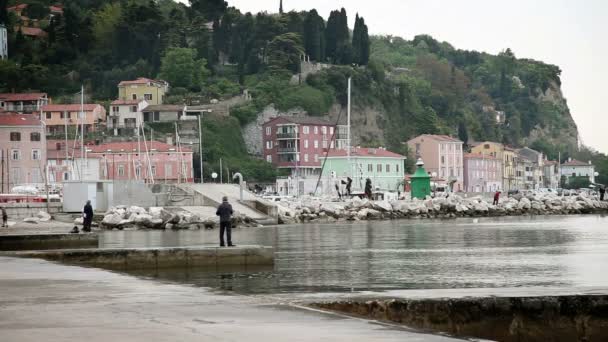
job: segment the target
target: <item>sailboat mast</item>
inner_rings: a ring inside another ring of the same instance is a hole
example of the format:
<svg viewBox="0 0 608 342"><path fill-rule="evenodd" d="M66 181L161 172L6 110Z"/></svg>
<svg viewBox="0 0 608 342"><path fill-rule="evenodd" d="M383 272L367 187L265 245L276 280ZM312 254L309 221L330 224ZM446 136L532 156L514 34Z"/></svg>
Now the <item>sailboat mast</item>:
<svg viewBox="0 0 608 342"><path fill-rule="evenodd" d="M348 78L347 111L347 158L348 172L348 176L352 178L351 155L351 84L352 78L350 77Z"/></svg>
<svg viewBox="0 0 608 342"><path fill-rule="evenodd" d="M82 84L81 87L81 108L80 112L81 126L81 154L80 158L81 162L81 171L80 176L82 182L84 179L84 169L85 165L84 162L86 162L84 159L86 155L85 153L84 146L84 132L85 122L84 103L84 88Z"/></svg>

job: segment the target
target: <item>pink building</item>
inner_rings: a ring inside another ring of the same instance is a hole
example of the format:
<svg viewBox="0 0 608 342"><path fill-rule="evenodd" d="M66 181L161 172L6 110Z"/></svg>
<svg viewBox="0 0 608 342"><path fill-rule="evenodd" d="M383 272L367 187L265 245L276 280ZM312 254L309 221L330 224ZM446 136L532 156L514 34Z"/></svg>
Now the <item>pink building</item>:
<svg viewBox="0 0 608 342"><path fill-rule="evenodd" d="M417 158L421 158L425 164L423 168L434 177L445 179L452 184L451 191L463 191L464 187L463 154L463 142L457 139L444 135L431 135L425 134L412 139L408 141L408 146Z"/></svg>
<svg viewBox="0 0 608 342"><path fill-rule="evenodd" d="M38 114L43 106L49 104L49 99L46 93L2 93L0 96L0 111L15 112L22 114L31 114L33 113Z"/></svg>
<svg viewBox="0 0 608 342"><path fill-rule="evenodd" d="M502 190L502 173L503 167L501 158L480 154L464 154L464 176L465 192L493 192Z"/></svg>
<svg viewBox="0 0 608 342"><path fill-rule="evenodd" d="M64 133L66 129L72 129L74 130L82 124L79 114L81 110L81 104L53 104L51 105L46 105L42 107L42 120L46 123L47 134L59 134ZM84 127L85 132L92 132L97 131L99 125L106 121L106 111L104 107L98 104L84 104Z"/></svg>
<svg viewBox="0 0 608 342"><path fill-rule="evenodd" d="M96 155L86 155L82 153L80 142L68 141L66 146L65 140L47 140L47 157L49 180L50 183L61 183L65 181L85 179L83 180L99 180L101 157ZM84 146L89 150L89 146Z"/></svg>
<svg viewBox="0 0 608 342"><path fill-rule="evenodd" d="M43 123L34 115L20 114L13 114L0 114L0 148L1 146L0 175L1 192L8 193L12 187L22 184L44 183L44 179L46 164L46 137Z"/></svg>
<svg viewBox="0 0 608 342"><path fill-rule="evenodd" d="M155 141L147 144L148 153L146 153L146 147L142 141L138 147L138 142L119 142L90 146L86 146L88 158L99 158L100 179L111 180L143 180L149 183L153 181L157 183L193 182L193 153L190 148L182 147L178 152L178 147Z"/></svg>
<svg viewBox="0 0 608 342"><path fill-rule="evenodd" d="M334 133L336 125L328 121L316 118L278 117L267 122L263 126L264 159L281 169L286 169L290 170L291 175L295 175L297 169L300 176L318 176L321 170L322 160L327 150L335 148L335 140Z"/></svg>

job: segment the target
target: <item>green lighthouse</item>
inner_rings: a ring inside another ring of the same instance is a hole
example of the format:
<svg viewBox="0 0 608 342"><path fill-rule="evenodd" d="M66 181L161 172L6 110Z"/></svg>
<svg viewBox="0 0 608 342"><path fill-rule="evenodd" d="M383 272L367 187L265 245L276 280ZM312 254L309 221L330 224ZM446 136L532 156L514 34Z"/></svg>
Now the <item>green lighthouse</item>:
<svg viewBox="0 0 608 342"><path fill-rule="evenodd" d="M431 178L425 170L424 167L424 162L419 158L416 164L417 168L416 172L411 177L411 193L412 199L416 198L420 199L424 199L431 194L431 186L430 182Z"/></svg>

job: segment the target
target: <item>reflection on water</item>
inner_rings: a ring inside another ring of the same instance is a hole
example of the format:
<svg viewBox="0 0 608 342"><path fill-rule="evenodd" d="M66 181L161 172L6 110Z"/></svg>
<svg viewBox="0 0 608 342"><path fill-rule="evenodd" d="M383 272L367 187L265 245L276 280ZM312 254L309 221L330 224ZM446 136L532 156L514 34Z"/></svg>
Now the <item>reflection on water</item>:
<svg viewBox="0 0 608 342"><path fill-rule="evenodd" d="M484 287L557 286L608 286L608 274L602 269L608 262L608 218L601 216L466 219L442 221L438 220L368 222L354 224L308 225L235 230L236 243L271 245L275 247L276 257L274 269L176 270L139 274L170 280L245 293L256 293L354 291L367 290ZM218 231L148 232L107 232L101 237L103 247L177 246L216 245Z"/></svg>

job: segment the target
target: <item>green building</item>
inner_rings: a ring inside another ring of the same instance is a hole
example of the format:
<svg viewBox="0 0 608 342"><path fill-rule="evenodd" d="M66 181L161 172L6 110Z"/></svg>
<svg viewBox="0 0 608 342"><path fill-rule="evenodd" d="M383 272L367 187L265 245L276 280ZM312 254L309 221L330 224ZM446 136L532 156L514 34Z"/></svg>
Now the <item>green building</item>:
<svg viewBox="0 0 608 342"><path fill-rule="evenodd" d="M424 199L431 194L431 190L430 179L431 179L430 175L425 171L423 162L420 158L416 164L417 168L416 172L411 177L411 193L412 199L416 198L420 199Z"/></svg>
<svg viewBox="0 0 608 342"><path fill-rule="evenodd" d="M403 192L405 157L401 155L388 151L384 148L351 148L350 167L346 150L330 150L323 170L322 179L328 181L335 177L336 181L346 180L349 175L353 180L352 191L363 191L365 186L365 182L367 178L371 179L373 188L385 191L399 191Z"/></svg>

